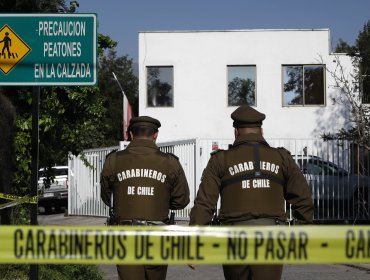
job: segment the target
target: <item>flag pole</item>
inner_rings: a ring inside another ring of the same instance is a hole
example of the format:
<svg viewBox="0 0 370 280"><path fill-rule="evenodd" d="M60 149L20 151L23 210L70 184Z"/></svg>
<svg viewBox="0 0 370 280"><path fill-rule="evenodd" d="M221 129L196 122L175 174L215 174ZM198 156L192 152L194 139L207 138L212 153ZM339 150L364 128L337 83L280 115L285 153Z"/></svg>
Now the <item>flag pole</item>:
<svg viewBox="0 0 370 280"><path fill-rule="evenodd" d="M112 74L120 89L121 89L123 101L122 102L122 113L123 121L122 119L123 136L124 140L127 140L126 131L126 126L129 125L125 123L125 114L129 113L127 112L125 112L125 108L128 108L128 100L122 87L117 77L113 71Z"/></svg>
<svg viewBox="0 0 370 280"><path fill-rule="evenodd" d="M113 71L112 74L114 78L118 84L119 88L120 88L123 95L124 97L125 95L124 91L117 77Z"/></svg>

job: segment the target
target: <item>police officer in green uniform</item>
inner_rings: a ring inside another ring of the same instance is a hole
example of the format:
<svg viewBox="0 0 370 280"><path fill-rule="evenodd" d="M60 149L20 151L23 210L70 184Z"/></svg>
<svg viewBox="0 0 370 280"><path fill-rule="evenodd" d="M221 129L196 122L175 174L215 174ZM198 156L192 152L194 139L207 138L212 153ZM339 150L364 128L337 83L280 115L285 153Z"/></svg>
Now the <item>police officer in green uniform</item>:
<svg viewBox="0 0 370 280"><path fill-rule="evenodd" d="M189 203L189 187L181 164L174 155L161 152L155 143L158 133L158 129L161 125L158 120L147 116L131 118L129 129L132 141L125 150L119 151L111 154L107 157L102 171L101 182L101 197L104 203L110 206L111 196L113 192L113 208L117 223L123 225L162 225L168 223L169 209L173 210L182 209ZM120 279L133 279L137 280L144 279L166 279L167 265L118 265L117 270Z"/></svg>
<svg viewBox="0 0 370 280"><path fill-rule="evenodd" d="M284 224L287 218L284 208L284 199L292 205L294 216L299 224L311 224L313 217L313 205L310 190L304 177L288 151L282 148L271 148L262 135L262 123L266 116L249 106L239 106L231 115L234 127L235 141L229 150L223 150L213 153L204 171L195 202L190 214L190 225L205 225L210 224L219 196L221 200L221 207L219 215L219 219L222 225L269 225ZM281 279L283 265L223 265L225 279L235 280L240 279L269 280Z"/></svg>

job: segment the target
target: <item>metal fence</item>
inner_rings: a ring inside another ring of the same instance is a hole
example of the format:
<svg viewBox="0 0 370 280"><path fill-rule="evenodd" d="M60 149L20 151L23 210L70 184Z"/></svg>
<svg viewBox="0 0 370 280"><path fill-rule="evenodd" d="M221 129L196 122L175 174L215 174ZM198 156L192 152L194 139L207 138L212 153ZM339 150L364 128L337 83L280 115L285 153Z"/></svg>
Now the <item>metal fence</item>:
<svg viewBox="0 0 370 280"><path fill-rule="evenodd" d="M317 222L337 222L339 221L351 223L362 222L370 222L370 190L369 152L365 149L358 146L348 141L340 140L323 141L322 139L301 139L297 140L287 139L270 139L269 142L274 147L282 146L289 150L298 165L301 169L311 189L315 208L314 219Z"/></svg>
<svg viewBox="0 0 370 280"><path fill-rule="evenodd" d="M162 152L171 153L177 156L183 168L187 178L190 190L190 204L185 208L181 210L176 210L176 219L188 219L192 205L195 198L196 192L196 163L197 165L196 156L196 139L190 139L190 140L167 142L157 144Z"/></svg>
<svg viewBox="0 0 370 280"><path fill-rule="evenodd" d="M70 154L68 162L69 171L68 208L68 214L71 215L105 216L109 215L108 207L103 203L100 197L100 176L106 155L115 149L120 148L118 147L112 147L97 149L85 150L80 156L74 156Z"/></svg>
<svg viewBox="0 0 370 280"><path fill-rule="evenodd" d="M311 189L315 207L314 220L318 222L370 222L369 212L370 190L369 152L347 141L324 141L320 139L267 139L270 145L274 147L283 147L289 150L304 174ZM109 148L85 151L85 159L92 167L86 167L80 157L71 157L69 165L71 174L70 185L69 205L68 212L72 215L108 216L108 208L100 201L100 188L99 184L100 174L106 154L116 147ZM233 143L233 139L192 139L188 140L157 143L162 151L172 153L178 156L187 177L190 189L190 204L183 210L176 212L177 219L188 219L200 182L202 173L208 162L212 151L218 149L228 149L229 145ZM120 148L124 149L128 142L121 142ZM291 220L292 212L288 205L287 211Z"/></svg>

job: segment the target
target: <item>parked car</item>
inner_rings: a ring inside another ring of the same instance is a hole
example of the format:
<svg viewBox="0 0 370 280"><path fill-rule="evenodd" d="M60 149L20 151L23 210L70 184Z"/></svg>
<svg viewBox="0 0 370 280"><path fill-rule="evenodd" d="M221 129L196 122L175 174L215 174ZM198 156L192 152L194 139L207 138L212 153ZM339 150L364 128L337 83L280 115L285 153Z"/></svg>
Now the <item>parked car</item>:
<svg viewBox="0 0 370 280"><path fill-rule="evenodd" d="M55 166L50 169L41 168L39 171L38 189L39 201L39 206L45 207L45 212L50 212L53 206L56 211L60 211L61 207L68 205L68 166Z"/></svg>
<svg viewBox="0 0 370 280"><path fill-rule="evenodd" d="M348 222L362 221L363 222L370 222L370 177L356 174L352 174L332 162L328 161L316 156L306 155L294 155L293 157L301 169L312 191L312 195L314 202L315 209L314 220L319 221L342 220Z"/></svg>

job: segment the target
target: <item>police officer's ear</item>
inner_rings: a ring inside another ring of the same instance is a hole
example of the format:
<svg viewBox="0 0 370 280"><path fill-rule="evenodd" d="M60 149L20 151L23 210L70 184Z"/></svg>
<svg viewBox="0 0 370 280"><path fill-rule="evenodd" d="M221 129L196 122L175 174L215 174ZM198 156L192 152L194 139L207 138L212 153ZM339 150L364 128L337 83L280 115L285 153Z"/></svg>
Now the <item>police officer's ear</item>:
<svg viewBox="0 0 370 280"><path fill-rule="evenodd" d="M155 143L158 136L158 131L154 133L152 137L152 138Z"/></svg>
<svg viewBox="0 0 370 280"><path fill-rule="evenodd" d="M234 135L236 139L240 134L237 128L234 128Z"/></svg>

